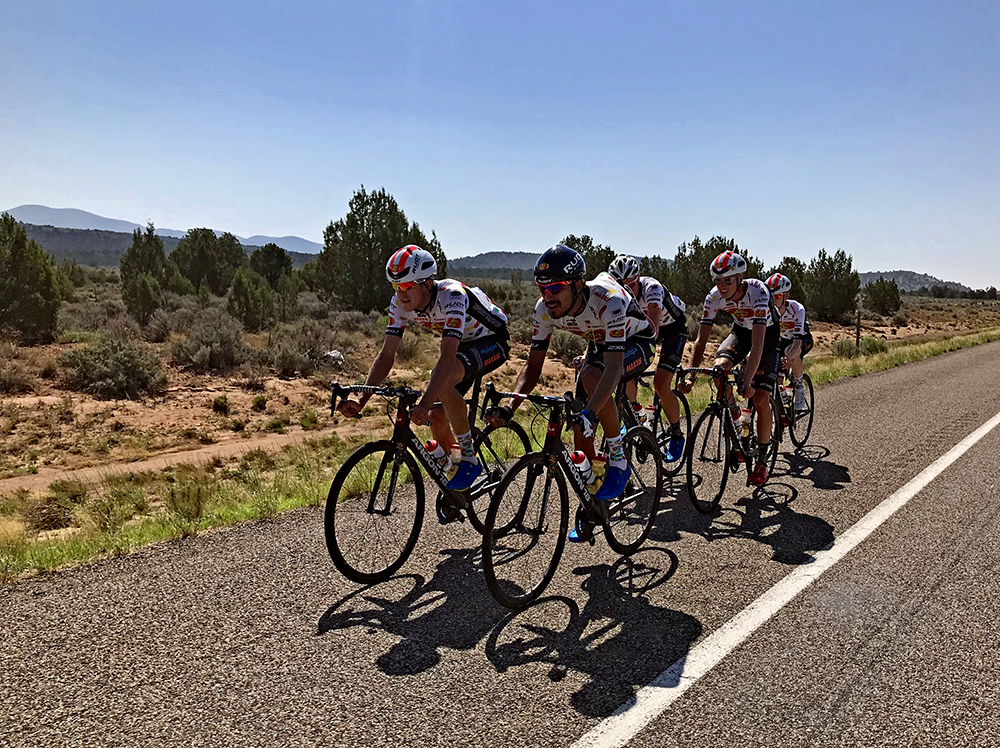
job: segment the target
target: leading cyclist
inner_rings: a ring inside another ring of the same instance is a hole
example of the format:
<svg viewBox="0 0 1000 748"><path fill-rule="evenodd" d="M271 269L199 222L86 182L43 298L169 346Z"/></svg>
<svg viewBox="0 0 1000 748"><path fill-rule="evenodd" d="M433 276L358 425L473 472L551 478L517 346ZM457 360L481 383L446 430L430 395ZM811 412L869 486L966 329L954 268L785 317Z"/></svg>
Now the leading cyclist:
<svg viewBox="0 0 1000 748"><path fill-rule="evenodd" d="M758 279L745 279L747 264L744 258L730 250L717 256L710 266L710 272L717 285L707 294L698 338L693 351L692 368L700 366L716 314L723 310L732 315L734 323L730 334L718 348L714 365L728 369L746 359L745 372L754 374L742 382L743 395L753 399L757 420L756 424L759 447L758 461L748 479L749 484L760 485L766 483L768 476L765 458L770 448L772 418L770 396L776 381L778 361L779 320L766 285ZM694 376L690 375L681 391L689 391L694 383Z"/></svg>
<svg viewBox="0 0 1000 748"><path fill-rule="evenodd" d="M676 462L683 454L684 436L680 428L680 404L673 392L671 385L675 373L680 365L687 337L686 304L670 292L656 279L650 276L641 276L639 263L636 258L626 255L619 255L610 263L608 273L631 292L648 320L653 330L658 331L656 341L661 347L653 384L668 421L670 438L667 447L666 462ZM627 395L635 408L637 393L637 386L634 380L627 385Z"/></svg>
<svg viewBox="0 0 1000 748"><path fill-rule="evenodd" d="M794 391L794 407L796 411L805 411L807 407L803 377L804 366L802 358L813 348L814 343L803 305L789 297L792 286L791 279L779 273L775 273L764 282L771 293L780 318L781 337L779 355L781 367L791 371Z"/></svg>
<svg viewBox="0 0 1000 748"><path fill-rule="evenodd" d="M601 273L593 281L585 282L586 268L584 258L576 251L564 245L555 245L544 252L536 261L534 277L540 293L533 315L533 334L528 358L517 379L514 392L528 395L537 384L553 331L560 329L587 339L590 343L579 377L588 399L573 436L576 444L593 462L595 428L599 420L607 439L608 467L604 481L595 494L596 499L605 501L617 498L625 489L631 469L625 457L614 394L620 379L631 380L649 368L655 334L635 301L608 273ZM497 408L492 422L501 423L509 419L521 398L513 398L511 405ZM574 543L589 538L586 528L574 528L569 537Z"/></svg>
<svg viewBox="0 0 1000 748"><path fill-rule="evenodd" d="M478 377L496 369L509 358L510 346L506 314L479 289L452 279L435 280L437 265L433 255L416 245L407 245L393 254L386 265L386 275L395 291L389 305L389 319L382 348L372 364L365 385L380 385L390 373L405 327L413 320L441 336L440 355L423 396L411 412L411 421L420 427L429 421L434 438L447 450L456 439L461 451L461 460L457 471L447 485L452 490L467 490L483 470L476 456L464 395ZM358 401L344 400L338 408L346 416L355 417L371 396L363 393ZM455 517L439 517L442 522ZM458 435L452 435L453 426Z"/></svg>

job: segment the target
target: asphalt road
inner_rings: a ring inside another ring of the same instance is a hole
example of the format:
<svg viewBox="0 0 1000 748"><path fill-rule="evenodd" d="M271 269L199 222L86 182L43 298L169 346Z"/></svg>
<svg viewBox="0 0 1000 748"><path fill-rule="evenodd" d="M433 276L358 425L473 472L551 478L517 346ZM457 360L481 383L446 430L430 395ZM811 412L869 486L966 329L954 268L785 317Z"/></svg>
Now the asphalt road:
<svg viewBox="0 0 1000 748"><path fill-rule="evenodd" d="M532 608L514 615L491 600L477 565L478 536L467 525L440 527L428 516L417 549L396 580L364 589L339 577L325 551L320 510L301 510L271 520L162 545L134 555L0 587L0 746L117 745L276 746L571 746L770 588L797 569L943 454L1000 411L999 342L817 389L817 423L806 451L779 458L780 476L758 495L730 488L719 515L703 518L683 501L667 500L649 543L631 559L618 559L600 539L595 547L569 546L546 596ZM765 623L628 741L629 746L738 746L1000 745L999 650L996 611L1000 597L1000 426L987 434L873 533Z"/></svg>

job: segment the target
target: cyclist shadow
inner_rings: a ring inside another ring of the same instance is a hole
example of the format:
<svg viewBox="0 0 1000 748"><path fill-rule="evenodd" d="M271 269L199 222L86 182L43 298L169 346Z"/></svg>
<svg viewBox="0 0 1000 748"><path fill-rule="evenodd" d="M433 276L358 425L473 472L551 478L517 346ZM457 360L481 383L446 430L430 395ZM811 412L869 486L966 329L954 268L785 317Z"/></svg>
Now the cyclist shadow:
<svg viewBox="0 0 1000 748"><path fill-rule="evenodd" d="M446 556L429 580L418 574L400 574L380 584L356 590L334 604L319 619L317 632L320 636L332 631L356 628L364 629L370 635L382 630L403 638L387 651L377 656L374 662L381 671L391 676L412 675L426 671L441 662L441 649L472 650L506 614L496 603L483 582L478 550L448 549L440 552Z"/></svg>
<svg viewBox="0 0 1000 748"><path fill-rule="evenodd" d="M811 562L813 558L812 551L817 551L829 545L834 539L833 525L819 517L795 511L792 506L799 492L794 486L778 481L771 482L741 497L733 504L722 509L713 522L706 536L709 540L730 537L749 539L772 547L772 560L782 564L797 565Z"/></svg>
<svg viewBox="0 0 1000 748"><path fill-rule="evenodd" d="M713 522L713 517L696 511L690 499L686 483L686 479L683 474L678 477L665 479L664 492L658 510L656 522L649 536L649 541L665 543L681 540L681 532L693 533L704 535L708 533ZM696 487L701 480L695 475Z"/></svg>
<svg viewBox="0 0 1000 748"><path fill-rule="evenodd" d="M527 609L509 614L491 632L486 643L486 656L499 672L536 662L552 665L548 675L552 681L562 681L571 670L592 676L570 698L578 713L601 718L611 715L622 704L634 698L636 687L644 686L686 654L703 629L699 621L686 613L653 604L649 594L672 577L679 563L676 554L664 548L648 548L614 563L575 568L573 574L584 577L581 587L588 595L582 609L575 600L561 596L543 597Z"/></svg>
<svg viewBox="0 0 1000 748"><path fill-rule="evenodd" d="M823 490L838 490L844 488L851 480L849 469L827 459L831 453L830 449L821 445L809 444L794 451L779 453L775 468L776 475L811 481L816 488Z"/></svg>

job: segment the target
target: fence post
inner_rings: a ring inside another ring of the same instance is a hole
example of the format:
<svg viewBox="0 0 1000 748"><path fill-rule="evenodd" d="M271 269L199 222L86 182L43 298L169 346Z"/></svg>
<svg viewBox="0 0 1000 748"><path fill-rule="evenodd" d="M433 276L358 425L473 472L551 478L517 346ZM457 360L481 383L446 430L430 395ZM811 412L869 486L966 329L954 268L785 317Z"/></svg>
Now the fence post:
<svg viewBox="0 0 1000 748"><path fill-rule="evenodd" d="M861 311L859 307L857 312L856 331L856 350L860 351L861 325Z"/></svg>

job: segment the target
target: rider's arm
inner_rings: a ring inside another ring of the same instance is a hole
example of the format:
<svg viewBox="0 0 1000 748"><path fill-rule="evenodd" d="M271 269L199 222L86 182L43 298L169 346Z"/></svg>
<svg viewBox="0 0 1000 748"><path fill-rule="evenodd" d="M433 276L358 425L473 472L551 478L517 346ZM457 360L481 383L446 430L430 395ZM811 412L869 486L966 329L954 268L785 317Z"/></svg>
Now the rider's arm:
<svg viewBox="0 0 1000 748"><path fill-rule="evenodd" d="M400 344L401 336L392 334L386 334L384 339L383 346L371 365L365 384L373 386L381 385L388 376L392 368L397 350ZM364 392L359 398L359 402L362 408L372 396Z"/></svg>
<svg viewBox="0 0 1000 748"><path fill-rule="evenodd" d="M703 322L700 326L697 340L692 353L692 368L696 368L701 365L703 358L705 349L713 328L711 321L707 323Z"/></svg>
<svg viewBox="0 0 1000 748"><path fill-rule="evenodd" d="M606 351L604 355L604 371L594 390L586 407L590 411L597 413L613 396L623 372L624 353L619 351Z"/></svg>
<svg viewBox="0 0 1000 748"><path fill-rule="evenodd" d="M454 366L457 362L456 354L461 339L453 336L442 336L439 359L432 372L427 388L420 402L424 407L428 407L439 400L439 394L448 379L449 372L454 370Z"/></svg>
<svg viewBox="0 0 1000 748"><path fill-rule="evenodd" d="M656 334L659 329L661 320L663 315L663 308L660 306L651 306L646 309L646 316L652 328L654 334Z"/></svg>
<svg viewBox="0 0 1000 748"><path fill-rule="evenodd" d="M796 338L788 346L785 351L785 358L790 360L799 357L802 345L800 339Z"/></svg>
<svg viewBox="0 0 1000 748"><path fill-rule="evenodd" d="M519 374L513 391L519 394L527 394L532 392L537 383L540 376L547 351L543 350L530 350L526 361ZM521 402L521 398L514 398L511 403L511 411L516 410Z"/></svg>

